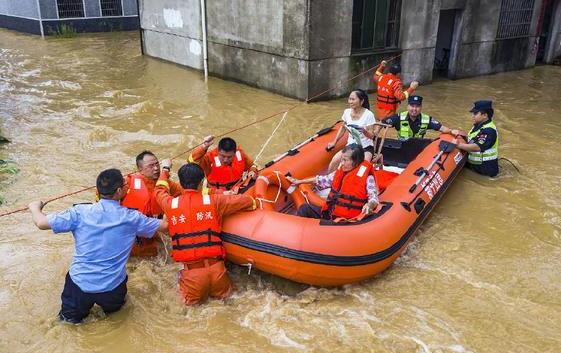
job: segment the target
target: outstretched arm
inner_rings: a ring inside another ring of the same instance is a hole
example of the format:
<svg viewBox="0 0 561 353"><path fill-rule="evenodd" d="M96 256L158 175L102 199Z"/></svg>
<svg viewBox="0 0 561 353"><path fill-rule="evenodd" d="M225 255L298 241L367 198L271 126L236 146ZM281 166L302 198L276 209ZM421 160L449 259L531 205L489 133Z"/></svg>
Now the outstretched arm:
<svg viewBox="0 0 561 353"><path fill-rule="evenodd" d="M28 206L29 209L32 215L32 218L34 223L38 228L42 230L46 230L51 229L47 217L42 211L43 208L45 204L41 201L32 201Z"/></svg>

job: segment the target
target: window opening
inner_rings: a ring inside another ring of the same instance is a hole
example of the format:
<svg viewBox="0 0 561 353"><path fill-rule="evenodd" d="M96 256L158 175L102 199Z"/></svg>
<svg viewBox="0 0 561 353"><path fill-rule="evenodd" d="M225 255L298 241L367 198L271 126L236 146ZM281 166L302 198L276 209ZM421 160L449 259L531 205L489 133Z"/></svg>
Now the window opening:
<svg viewBox="0 0 561 353"><path fill-rule="evenodd" d="M497 39L505 39L529 36L534 7L534 0L502 0L497 33Z"/></svg>
<svg viewBox="0 0 561 353"><path fill-rule="evenodd" d="M122 16L122 5L121 0L100 0L100 1L102 16Z"/></svg>
<svg viewBox="0 0 561 353"><path fill-rule="evenodd" d="M57 0L57 6L58 14L59 18L69 18L84 17L84 8L82 0Z"/></svg>
<svg viewBox="0 0 561 353"><path fill-rule="evenodd" d="M380 50L392 48L397 48L398 44L399 24L401 8L401 0L354 0L353 7L352 30L352 48L353 52Z"/></svg>

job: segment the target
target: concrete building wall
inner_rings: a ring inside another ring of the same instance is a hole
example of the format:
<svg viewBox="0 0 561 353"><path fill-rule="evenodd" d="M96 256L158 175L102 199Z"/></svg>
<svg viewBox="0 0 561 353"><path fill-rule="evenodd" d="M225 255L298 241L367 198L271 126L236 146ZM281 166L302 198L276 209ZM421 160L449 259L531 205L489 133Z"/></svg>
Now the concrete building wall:
<svg viewBox="0 0 561 353"><path fill-rule="evenodd" d="M501 0L473 0L467 2L464 12L464 28L461 42L457 57L457 63L453 78L460 78L526 68L534 65L537 51L537 37L536 33L542 1L538 0L535 1L533 16L529 36L525 37L508 39L497 39L497 33Z"/></svg>
<svg viewBox="0 0 561 353"><path fill-rule="evenodd" d="M403 1L401 16L400 45L402 49L401 63L402 69L402 77L405 82L417 80L423 83L428 82L432 79L432 72L434 64L435 49L437 40L437 33L440 9L440 0L410 0L408 1ZM431 20L421 20L422 18Z"/></svg>
<svg viewBox="0 0 561 353"><path fill-rule="evenodd" d="M39 13L37 4L37 0L20 0L16 1L12 0L0 0L0 15L11 16L15 16L34 19L39 19Z"/></svg>
<svg viewBox="0 0 561 353"><path fill-rule="evenodd" d="M44 19L58 19L57 4L56 0L41 0L39 1L41 12L41 18Z"/></svg>
<svg viewBox="0 0 561 353"><path fill-rule="evenodd" d="M200 11L200 0L163 0L159 1L147 0L139 0L140 12L140 21L143 34L142 36L144 52L148 55L177 63L198 69L203 69L202 39Z"/></svg>
<svg viewBox="0 0 561 353"><path fill-rule="evenodd" d="M439 48L446 42L451 42L448 74L452 79L523 68L534 65L536 52L536 31L542 0L536 0L530 34L526 37L496 40L501 0L402 0L400 21L399 48L377 52L353 53L351 49L352 33L353 0L207 0L206 20L207 24L209 72L213 75L245 83L289 96L307 99L320 92L336 86L329 96L345 95L353 87L374 88L370 73L345 84L337 84L373 67L383 59L401 53L402 77L405 85L414 79L426 84L432 80L441 10L448 10L446 22L442 27L453 32L440 40ZM146 54L198 69L202 68L202 42L199 0L140 0L140 16L144 48ZM556 42L550 51L561 50L561 43Z"/></svg>
<svg viewBox="0 0 561 353"><path fill-rule="evenodd" d="M122 5L123 3L123 16L138 16L138 6L136 0L123 0Z"/></svg>

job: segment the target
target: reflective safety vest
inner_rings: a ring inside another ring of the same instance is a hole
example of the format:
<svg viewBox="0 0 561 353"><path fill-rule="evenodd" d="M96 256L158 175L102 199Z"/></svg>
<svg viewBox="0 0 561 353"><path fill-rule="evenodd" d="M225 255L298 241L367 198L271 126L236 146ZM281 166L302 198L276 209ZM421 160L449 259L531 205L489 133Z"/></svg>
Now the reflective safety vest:
<svg viewBox="0 0 561 353"><path fill-rule="evenodd" d="M412 129L408 120L408 112L401 112L399 116L400 118L400 127L399 131L398 136L400 140L406 140L410 138L423 138L428 128L430 121L430 116L421 112L421 119L420 128L418 132L414 133Z"/></svg>
<svg viewBox="0 0 561 353"><path fill-rule="evenodd" d="M498 132L495 125L492 120L481 126L475 131L473 127L468 134L468 137L470 141L474 140L482 129L487 128L491 128L496 131L497 136L496 140L492 147L486 150L479 152L469 152L468 157L468 163L475 165L479 165L486 161L489 161L498 159L498 151L499 141Z"/></svg>
<svg viewBox="0 0 561 353"><path fill-rule="evenodd" d="M155 199L153 190L149 190L142 175L137 173L127 176L129 188L127 194L121 202L122 205L128 208L135 209L147 216L154 217L159 217L163 212Z"/></svg>
<svg viewBox="0 0 561 353"><path fill-rule="evenodd" d="M192 190L188 190L181 195L172 199L170 208L166 215L168 219L169 228L169 232L172 242L172 251L171 256L177 262L186 262L216 257L225 257L225 251L220 237L221 227L214 203L214 199L213 195L204 195L197 191Z"/></svg>
<svg viewBox="0 0 561 353"><path fill-rule="evenodd" d="M368 202L367 183L367 179L369 175L374 175L374 169L371 163L367 161L363 161L360 165L345 173L340 166L336 171L330 192L322 210L323 214L333 219L338 217L347 218L351 218L357 216L361 213L363 206Z"/></svg>
<svg viewBox="0 0 561 353"><path fill-rule="evenodd" d="M236 150L234 158L232 158L232 163L228 166L221 163L218 156L218 148L215 149L208 153L211 160L211 171L207 178L208 184L211 188L228 190L233 186L241 179L244 172L245 171L246 161L240 148Z"/></svg>
<svg viewBox="0 0 561 353"><path fill-rule="evenodd" d="M391 111L395 111L400 102L395 96L394 91L394 86L401 81L398 77L390 73L381 75L378 79L377 86L377 105L378 109ZM404 93L407 99L408 93L406 90Z"/></svg>

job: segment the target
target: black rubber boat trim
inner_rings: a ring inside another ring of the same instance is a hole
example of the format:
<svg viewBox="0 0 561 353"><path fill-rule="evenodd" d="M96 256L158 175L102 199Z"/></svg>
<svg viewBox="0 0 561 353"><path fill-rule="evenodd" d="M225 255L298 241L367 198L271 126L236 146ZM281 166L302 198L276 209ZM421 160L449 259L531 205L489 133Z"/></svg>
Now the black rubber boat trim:
<svg viewBox="0 0 561 353"><path fill-rule="evenodd" d="M253 250L268 253L277 256L304 262L335 266L360 266L373 264L384 260L390 257L400 250L409 240L426 217L438 201L461 170L465 161L465 156L462 163L458 166L446 181L430 202L426 205L417 218L404 235L398 241L388 248L376 253L358 256L341 256L321 254L292 249L280 246L248 239L235 234L222 232L222 241Z"/></svg>

